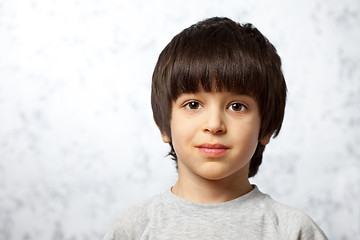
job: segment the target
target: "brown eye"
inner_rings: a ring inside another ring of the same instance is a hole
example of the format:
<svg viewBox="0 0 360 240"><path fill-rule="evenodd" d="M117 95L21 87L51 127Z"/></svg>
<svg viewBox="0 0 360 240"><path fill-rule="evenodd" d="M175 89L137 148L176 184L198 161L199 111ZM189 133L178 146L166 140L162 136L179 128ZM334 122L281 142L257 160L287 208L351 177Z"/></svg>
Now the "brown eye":
<svg viewBox="0 0 360 240"><path fill-rule="evenodd" d="M232 103L229 107L230 110L236 112L244 111L246 108L244 104L237 102L233 102L235 103Z"/></svg>
<svg viewBox="0 0 360 240"><path fill-rule="evenodd" d="M201 107L200 103L199 103L195 101L191 101L191 102L186 103L185 107L189 109L194 110L201 108Z"/></svg>

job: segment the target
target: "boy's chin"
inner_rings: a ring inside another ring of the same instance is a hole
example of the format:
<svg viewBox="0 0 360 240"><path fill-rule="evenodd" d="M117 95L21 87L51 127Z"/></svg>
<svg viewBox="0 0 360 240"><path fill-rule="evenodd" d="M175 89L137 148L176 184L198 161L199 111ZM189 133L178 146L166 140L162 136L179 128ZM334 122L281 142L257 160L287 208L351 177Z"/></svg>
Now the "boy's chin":
<svg viewBox="0 0 360 240"><path fill-rule="evenodd" d="M238 180L247 178L247 172L245 171L239 171L233 172L232 170L226 169L217 168L213 167L213 168L206 170L205 170L198 174L203 178L210 181L226 181L227 179L232 181L236 181Z"/></svg>

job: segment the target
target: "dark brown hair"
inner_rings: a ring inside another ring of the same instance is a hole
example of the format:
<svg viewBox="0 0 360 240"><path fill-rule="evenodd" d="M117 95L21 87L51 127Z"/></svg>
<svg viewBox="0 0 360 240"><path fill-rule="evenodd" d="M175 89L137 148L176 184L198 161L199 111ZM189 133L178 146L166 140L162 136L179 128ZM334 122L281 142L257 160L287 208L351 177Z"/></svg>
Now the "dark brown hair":
<svg viewBox="0 0 360 240"><path fill-rule="evenodd" d="M226 91L250 95L258 102L261 119L259 139L268 136L276 137L280 131L283 119L286 99L286 85L281 68L281 61L274 46L254 27L250 24L239 24L227 18L214 17L197 23L184 30L173 38L161 53L154 70L152 81L151 103L155 121L162 133L167 135L171 139L170 121L171 117L172 103L183 93L195 93L201 91ZM262 157L265 146L259 143L251 160L249 171L249 177L255 176L262 161ZM170 141L171 150L169 154L176 162L177 156Z"/></svg>

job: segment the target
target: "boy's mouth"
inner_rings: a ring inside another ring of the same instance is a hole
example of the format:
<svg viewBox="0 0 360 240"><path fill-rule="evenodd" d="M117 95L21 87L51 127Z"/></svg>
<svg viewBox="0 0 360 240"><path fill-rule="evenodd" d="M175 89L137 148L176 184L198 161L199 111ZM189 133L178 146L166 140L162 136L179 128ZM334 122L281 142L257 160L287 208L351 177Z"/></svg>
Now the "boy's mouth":
<svg viewBox="0 0 360 240"><path fill-rule="evenodd" d="M212 157L216 157L225 154L229 149L230 148L226 146L221 144L202 144L198 146L195 147L198 148L200 152L207 156Z"/></svg>

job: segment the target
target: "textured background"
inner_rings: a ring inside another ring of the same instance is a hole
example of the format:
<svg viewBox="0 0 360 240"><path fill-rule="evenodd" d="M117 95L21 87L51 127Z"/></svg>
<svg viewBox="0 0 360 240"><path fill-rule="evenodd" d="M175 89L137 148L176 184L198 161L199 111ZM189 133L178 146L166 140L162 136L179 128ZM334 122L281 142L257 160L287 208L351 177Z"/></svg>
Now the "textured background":
<svg viewBox="0 0 360 240"><path fill-rule="evenodd" d="M282 58L284 73L289 87L289 96L284 125L280 136L271 142L266 151L264 162L257 177L252 180L262 191L270 193L275 199L305 211L319 224L331 239L360 239L360 115L359 111L360 95L360 2L355 0L242 1L206 0L199 1L81 0L0 0L0 240L81 240L101 239L111 222L119 211L150 196L167 190L176 181L176 173L171 160L165 158L168 148L161 140L152 118L149 98L152 71L159 53L175 34L191 24L210 16L227 16L239 22L251 22L273 42Z"/></svg>

